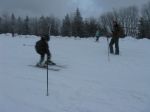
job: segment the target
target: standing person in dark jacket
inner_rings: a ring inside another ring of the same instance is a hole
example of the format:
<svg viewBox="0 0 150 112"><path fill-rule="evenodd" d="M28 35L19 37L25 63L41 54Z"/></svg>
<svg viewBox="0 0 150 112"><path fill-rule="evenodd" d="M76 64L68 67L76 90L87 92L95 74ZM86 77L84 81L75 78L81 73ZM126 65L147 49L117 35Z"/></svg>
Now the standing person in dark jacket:
<svg viewBox="0 0 150 112"><path fill-rule="evenodd" d="M121 26L116 22L118 21L113 21L113 25L112 38L109 44L110 49L110 53L114 54L112 53L114 53L113 46L115 43L115 54L118 55L119 55L119 38L121 34L120 34L122 30L121 31Z"/></svg>
<svg viewBox="0 0 150 112"><path fill-rule="evenodd" d="M55 63L51 61L51 54L49 50L49 47L48 42L50 38L49 39L49 35L42 35L41 38L41 40L37 41L35 47L36 51L40 56L40 60L37 64L37 66L43 66L47 64L55 65ZM47 55L47 59L44 64L44 61L45 55Z"/></svg>

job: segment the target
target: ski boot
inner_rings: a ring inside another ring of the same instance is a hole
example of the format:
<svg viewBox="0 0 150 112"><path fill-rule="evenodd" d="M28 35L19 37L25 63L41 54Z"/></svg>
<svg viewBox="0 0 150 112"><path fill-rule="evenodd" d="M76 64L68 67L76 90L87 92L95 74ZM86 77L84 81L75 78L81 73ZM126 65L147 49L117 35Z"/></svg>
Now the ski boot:
<svg viewBox="0 0 150 112"><path fill-rule="evenodd" d="M46 66L47 64L50 65L55 65L57 64L50 60L46 61L45 62Z"/></svg>
<svg viewBox="0 0 150 112"><path fill-rule="evenodd" d="M39 67L46 67L47 65L43 63L37 63L36 66Z"/></svg>

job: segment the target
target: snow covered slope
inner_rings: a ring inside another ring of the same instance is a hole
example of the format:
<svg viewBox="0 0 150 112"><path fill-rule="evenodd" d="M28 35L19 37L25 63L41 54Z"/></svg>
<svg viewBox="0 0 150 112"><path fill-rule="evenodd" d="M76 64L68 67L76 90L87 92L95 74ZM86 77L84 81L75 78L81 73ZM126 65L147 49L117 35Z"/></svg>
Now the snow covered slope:
<svg viewBox="0 0 150 112"><path fill-rule="evenodd" d="M10 34L4 35L4 34L0 36L0 112L150 112L150 49L150 40L145 39L141 40L136 40L132 38L128 37L120 40L120 50L121 52L119 56L114 55L110 55L110 60L108 60L107 41L103 36L97 44L94 39L80 39L57 37L52 37L49 43L50 48L52 55L52 60L59 64L65 65L68 67L58 72L53 71L49 71L49 96L46 96L46 70L42 69L34 68L27 65L36 64L39 58L34 49L34 44L39 38L32 36L19 36L12 38Z"/></svg>

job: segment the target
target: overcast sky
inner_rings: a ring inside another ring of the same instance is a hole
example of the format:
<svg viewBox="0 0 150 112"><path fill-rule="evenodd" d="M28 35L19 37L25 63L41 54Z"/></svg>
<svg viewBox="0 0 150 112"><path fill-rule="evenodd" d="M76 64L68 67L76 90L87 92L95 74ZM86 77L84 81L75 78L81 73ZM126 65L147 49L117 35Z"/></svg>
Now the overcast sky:
<svg viewBox="0 0 150 112"><path fill-rule="evenodd" d="M136 5L139 7L144 4L146 4L149 0L0 0L0 12L1 14L6 13L10 14L13 13L18 16L27 16L25 15L32 16L30 15L37 16L42 16L42 15L46 16L53 15L57 17L63 18L68 12L69 14L76 10L77 6L79 8L83 17L85 17L94 16L94 17L98 16L104 12L109 11L111 11L113 8L126 7L134 5Z"/></svg>

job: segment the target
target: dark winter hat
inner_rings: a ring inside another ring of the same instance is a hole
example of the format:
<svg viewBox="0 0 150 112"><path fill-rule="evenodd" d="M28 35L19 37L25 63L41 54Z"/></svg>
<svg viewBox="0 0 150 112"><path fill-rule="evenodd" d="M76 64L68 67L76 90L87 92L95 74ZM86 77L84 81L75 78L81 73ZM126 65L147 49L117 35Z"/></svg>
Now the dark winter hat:
<svg viewBox="0 0 150 112"><path fill-rule="evenodd" d="M45 34L41 36L43 40L49 41L50 39L48 34Z"/></svg>

